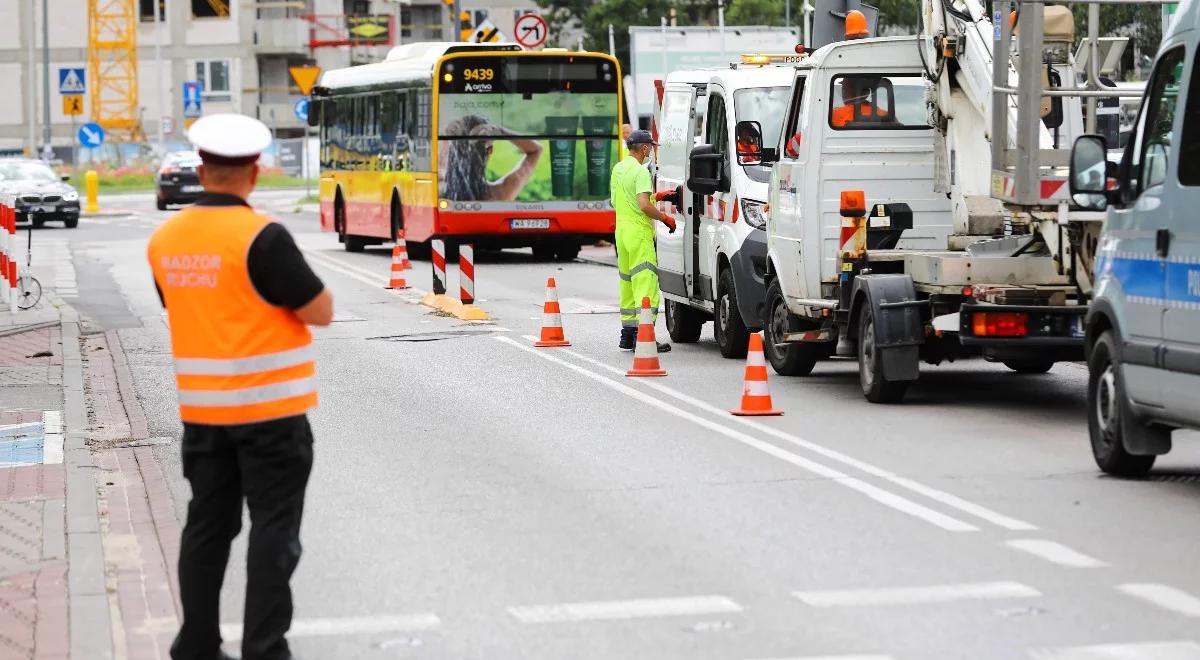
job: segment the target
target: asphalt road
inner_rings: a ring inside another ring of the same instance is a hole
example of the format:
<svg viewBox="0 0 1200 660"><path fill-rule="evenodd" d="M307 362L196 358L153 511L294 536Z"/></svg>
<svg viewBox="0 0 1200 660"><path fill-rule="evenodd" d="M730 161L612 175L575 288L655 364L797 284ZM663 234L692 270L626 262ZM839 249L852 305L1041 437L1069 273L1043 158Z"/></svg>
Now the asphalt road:
<svg viewBox="0 0 1200 660"><path fill-rule="evenodd" d="M338 321L317 333L322 404L311 417L318 441L303 530L305 553L293 583L298 604L292 645L299 658L512 658L683 659L841 658L845 660L1200 658L1200 437L1177 433L1175 450L1144 480L1101 477L1086 446L1084 368L1066 363L1041 376L1021 376L979 361L927 368L902 406L871 406L858 394L856 366L847 361L822 362L810 378L771 377L773 399L786 416L753 420L729 416L742 391L742 363L721 359L707 327L703 340L663 356L666 379L625 379L631 356L617 350L616 271L590 263L544 264L519 251L479 255L476 294L495 322L469 325L417 305L421 291L386 291L390 247L347 255L310 213L293 212L298 192L258 194L253 201L289 227L335 295ZM118 329L131 365L182 512L188 491L178 468L178 429L165 328L144 261L145 238L168 214L155 211L149 195L104 199L128 215L84 220L76 231L50 228L34 232L39 274L82 312L91 330ZM547 276L558 279L570 349L533 349ZM223 618L236 638L243 595L244 533L226 579ZM429 262L417 262L409 281L422 291L430 286Z"/></svg>

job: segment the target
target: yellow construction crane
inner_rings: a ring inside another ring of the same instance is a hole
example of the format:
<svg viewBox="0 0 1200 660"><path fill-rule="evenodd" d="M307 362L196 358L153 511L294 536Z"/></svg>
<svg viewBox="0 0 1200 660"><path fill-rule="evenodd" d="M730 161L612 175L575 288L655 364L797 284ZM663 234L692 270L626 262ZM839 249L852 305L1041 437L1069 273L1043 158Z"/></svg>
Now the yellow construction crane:
<svg viewBox="0 0 1200 660"><path fill-rule="evenodd" d="M139 116L137 64L137 0L88 0L89 33L88 54L89 75L92 87L91 94L92 120L100 124L113 141L137 142L145 139Z"/></svg>

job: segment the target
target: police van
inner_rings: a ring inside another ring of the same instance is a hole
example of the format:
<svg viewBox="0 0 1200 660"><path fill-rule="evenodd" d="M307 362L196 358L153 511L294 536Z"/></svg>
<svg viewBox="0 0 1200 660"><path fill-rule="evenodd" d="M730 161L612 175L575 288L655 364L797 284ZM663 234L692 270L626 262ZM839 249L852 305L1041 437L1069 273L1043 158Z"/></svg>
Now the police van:
<svg viewBox="0 0 1200 660"><path fill-rule="evenodd" d="M771 175L770 167L760 159L738 157L736 128L741 121L757 121L768 131L777 130L786 111L794 71L775 63L800 56L748 55L728 67L672 72L661 84L656 124L660 143L655 186L662 210L674 218L679 229L672 233L661 223L657 228L658 276L665 303L666 323L673 342L697 342L705 322L714 321L714 336L723 357L734 358L746 356L749 332L761 328L767 249L765 204ZM700 195L686 188L691 160L696 157L717 163L721 181L713 194ZM764 136L772 145L778 134Z"/></svg>
<svg viewBox="0 0 1200 660"><path fill-rule="evenodd" d="M1072 151L1070 179L1073 202L1086 209L1108 210L1096 257L1094 296L1086 322L1086 344L1089 368L1088 407L1089 432L1095 461L1105 473L1134 476L1150 470L1157 456L1170 451L1173 429L1200 428L1200 66L1200 2L1192 0L1181 3L1160 49L1134 129L1119 165L1107 162L1104 137L1081 136Z"/></svg>

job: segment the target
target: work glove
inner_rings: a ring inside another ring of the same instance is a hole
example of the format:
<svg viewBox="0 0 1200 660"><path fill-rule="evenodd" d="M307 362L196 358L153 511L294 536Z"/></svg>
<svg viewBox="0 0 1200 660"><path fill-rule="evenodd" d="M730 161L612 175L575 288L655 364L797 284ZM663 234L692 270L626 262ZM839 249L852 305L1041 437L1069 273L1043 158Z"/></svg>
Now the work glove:
<svg viewBox="0 0 1200 660"><path fill-rule="evenodd" d="M668 215L663 217L662 223L669 228L669 233L673 234L676 230L676 223L674 219Z"/></svg>

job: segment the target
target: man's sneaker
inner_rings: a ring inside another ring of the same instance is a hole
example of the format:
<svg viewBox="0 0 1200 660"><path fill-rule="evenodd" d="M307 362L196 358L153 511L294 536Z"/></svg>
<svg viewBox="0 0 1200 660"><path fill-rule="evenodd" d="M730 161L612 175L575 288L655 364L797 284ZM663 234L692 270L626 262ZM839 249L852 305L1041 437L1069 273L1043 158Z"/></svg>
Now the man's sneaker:
<svg viewBox="0 0 1200 660"><path fill-rule="evenodd" d="M672 346L668 343L657 343L657 353L664 353L672 351Z"/></svg>
<svg viewBox="0 0 1200 660"><path fill-rule="evenodd" d="M636 342L637 328L622 328L621 336L619 346L621 350L631 351L635 349Z"/></svg>

